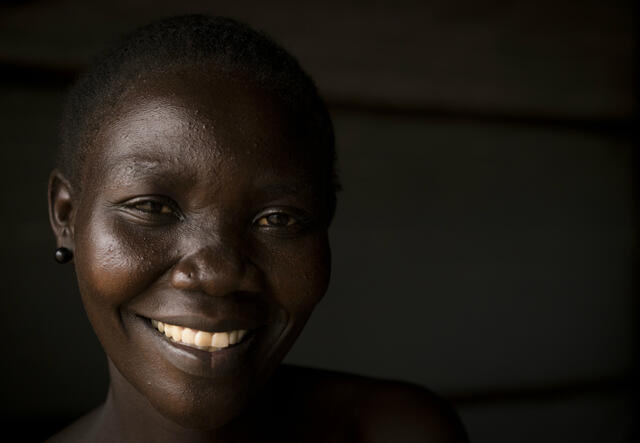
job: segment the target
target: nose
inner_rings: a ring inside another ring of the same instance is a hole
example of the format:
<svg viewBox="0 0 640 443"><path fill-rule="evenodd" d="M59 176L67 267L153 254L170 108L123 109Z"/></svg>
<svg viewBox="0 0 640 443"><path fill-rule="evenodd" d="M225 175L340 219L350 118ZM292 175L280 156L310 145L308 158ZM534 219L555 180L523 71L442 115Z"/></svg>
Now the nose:
<svg viewBox="0 0 640 443"><path fill-rule="evenodd" d="M213 296L223 296L238 292L259 292L261 287L260 273L255 264L237 250L238 249L217 241L213 244L202 245L194 252L183 257L174 267L171 272L171 283L174 288L189 291L200 291Z"/></svg>

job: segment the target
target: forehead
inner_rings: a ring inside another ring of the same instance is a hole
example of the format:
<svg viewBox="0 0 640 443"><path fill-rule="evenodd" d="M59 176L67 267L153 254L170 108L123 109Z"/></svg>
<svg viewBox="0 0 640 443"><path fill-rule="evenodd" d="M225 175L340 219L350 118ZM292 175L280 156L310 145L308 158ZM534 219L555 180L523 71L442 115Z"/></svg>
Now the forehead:
<svg viewBox="0 0 640 443"><path fill-rule="evenodd" d="M194 174L209 174L214 170L222 168L246 171L253 169L265 172L274 168L279 175L288 169L292 172L310 169L310 148L296 127L295 120L279 100L267 91L250 82L213 72L184 70L141 78L126 91L113 109L106 113L90 149L85 170L92 170L91 175L113 168L128 169L148 169L169 168L189 170Z"/></svg>

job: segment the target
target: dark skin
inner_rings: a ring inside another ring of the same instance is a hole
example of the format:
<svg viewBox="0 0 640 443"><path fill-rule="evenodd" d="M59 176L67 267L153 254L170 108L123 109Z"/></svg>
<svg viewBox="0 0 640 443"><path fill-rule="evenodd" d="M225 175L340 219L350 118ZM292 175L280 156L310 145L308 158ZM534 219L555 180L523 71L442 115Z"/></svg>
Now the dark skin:
<svg viewBox="0 0 640 443"><path fill-rule="evenodd" d="M456 416L435 395L415 386L317 370L279 365L326 291L330 274L330 252L324 203L328 193L315 159L320 148L298 131L294 117L275 96L247 80L186 68L182 71L142 77L100 124L81 171L79 184L73 184L59 171L52 172L49 185L50 219L59 246L71 248L82 300L93 327L108 356L111 383L106 403L62 432L52 441L78 441L233 442L276 439L280 441L418 441L451 442L466 441ZM249 330L249 335L241 344L214 352L177 347L151 326L151 319L205 331Z"/></svg>

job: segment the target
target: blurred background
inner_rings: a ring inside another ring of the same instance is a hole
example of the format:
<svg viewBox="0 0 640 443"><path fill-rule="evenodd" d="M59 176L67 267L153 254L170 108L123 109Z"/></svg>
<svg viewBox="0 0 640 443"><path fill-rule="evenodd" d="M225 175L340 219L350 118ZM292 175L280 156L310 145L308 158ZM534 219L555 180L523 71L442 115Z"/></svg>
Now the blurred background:
<svg viewBox="0 0 640 443"><path fill-rule="evenodd" d="M299 59L316 81L329 106L336 129L343 189L332 231L334 264L331 288L287 360L293 363L408 381L428 387L454 403L473 442L632 442L633 434L637 309L632 278L636 237L634 115L637 109L634 1L447 1L441 0L329 1L186 0L4 1L0 7L0 125L3 233L0 362L0 412L4 432L27 425L25 439L41 440L104 400L107 384L106 360L82 310L71 266L57 266L52 258L55 245L47 220L46 184L57 139L57 124L65 91L90 57L122 33L156 18L193 11L232 16L270 34Z"/></svg>

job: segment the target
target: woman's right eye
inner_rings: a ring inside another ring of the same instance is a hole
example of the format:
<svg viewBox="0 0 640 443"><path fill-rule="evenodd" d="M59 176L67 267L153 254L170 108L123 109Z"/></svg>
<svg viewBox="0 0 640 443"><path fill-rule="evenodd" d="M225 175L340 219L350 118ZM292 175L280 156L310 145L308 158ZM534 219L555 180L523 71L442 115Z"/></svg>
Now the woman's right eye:
<svg viewBox="0 0 640 443"><path fill-rule="evenodd" d="M139 218L146 219L171 217L172 216L182 221L183 218L179 210L177 210L175 206L167 202L161 200L146 198L140 198L123 204L126 211L131 213Z"/></svg>
<svg viewBox="0 0 640 443"><path fill-rule="evenodd" d="M169 205L155 201L147 200L132 204L129 207L136 209L140 211L149 213L166 214L172 214L175 212Z"/></svg>

